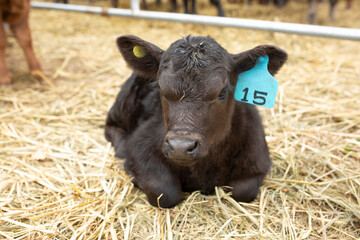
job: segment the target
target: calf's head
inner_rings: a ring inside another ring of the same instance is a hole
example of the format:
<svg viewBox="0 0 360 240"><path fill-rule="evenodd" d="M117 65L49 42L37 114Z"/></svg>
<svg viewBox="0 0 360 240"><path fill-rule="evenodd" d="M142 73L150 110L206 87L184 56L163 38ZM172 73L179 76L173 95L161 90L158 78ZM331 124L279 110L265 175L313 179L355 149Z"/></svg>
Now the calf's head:
<svg viewBox="0 0 360 240"><path fill-rule="evenodd" d="M272 74L276 73L286 60L287 54L282 50L274 46L262 45L250 50L237 54L230 54L213 39L208 37L188 36L175 42L165 51L152 44L134 36L127 35L118 37L117 44L125 60L136 74L156 83L161 94L161 101L166 132L163 143L162 152L179 165L191 165L199 159L206 157L210 149L228 135L231 130L231 123L235 105L234 92L238 74L252 68L255 64L258 57L265 55L269 56L268 70Z"/></svg>

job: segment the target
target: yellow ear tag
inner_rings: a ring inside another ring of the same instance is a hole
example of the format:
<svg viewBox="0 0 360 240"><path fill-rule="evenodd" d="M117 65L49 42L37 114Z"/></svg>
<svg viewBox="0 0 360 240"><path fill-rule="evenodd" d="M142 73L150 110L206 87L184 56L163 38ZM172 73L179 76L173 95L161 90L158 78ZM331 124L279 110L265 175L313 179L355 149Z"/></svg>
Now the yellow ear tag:
<svg viewBox="0 0 360 240"><path fill-rule="evenodd" d="M141 58L145 56L146 55L146 51L145 48L139 45L135 45L133 48L133 52L134 54L137 58Z"/></svg>

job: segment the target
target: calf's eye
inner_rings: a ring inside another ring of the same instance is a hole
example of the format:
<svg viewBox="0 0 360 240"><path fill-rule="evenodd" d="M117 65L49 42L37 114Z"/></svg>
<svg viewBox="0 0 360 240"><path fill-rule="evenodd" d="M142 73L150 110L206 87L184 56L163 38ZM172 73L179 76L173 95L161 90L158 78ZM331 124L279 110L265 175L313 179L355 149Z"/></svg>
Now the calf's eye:
<svg viewBox="0 0 360 240"><path fill-rule="evenodd" d="M227 97L228 93L228 88L224 88L220 93L218 97L219 100L223 100Z"/></svg>

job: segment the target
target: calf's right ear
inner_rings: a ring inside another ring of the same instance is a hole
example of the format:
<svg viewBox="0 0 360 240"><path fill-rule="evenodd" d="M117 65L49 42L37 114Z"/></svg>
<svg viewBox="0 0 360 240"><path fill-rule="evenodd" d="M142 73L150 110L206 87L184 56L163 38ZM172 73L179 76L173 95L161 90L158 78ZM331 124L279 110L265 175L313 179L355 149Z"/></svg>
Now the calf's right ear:
<svg viewBox="0 0 360 240"><path fill-rule="evenodd" d="M140 76L151 80L155 80L158 72L160 60L162 55L164 51L158 47L133 35L124 35L117 38L117 44L120 51L128 65L134 72Z"/></svg>
<svg viewBox="0 0 360 240"><path fill-rule="evenodd" d="M285 51L275 46L271 45L261 45L249 50L232 56L235 63L235 67L234 67L236 74L252 69L255 65L258 58L265 55L269 56L268 70L271 75L275 75L278 71L283 65L286 61L288 56Z"/></svg>

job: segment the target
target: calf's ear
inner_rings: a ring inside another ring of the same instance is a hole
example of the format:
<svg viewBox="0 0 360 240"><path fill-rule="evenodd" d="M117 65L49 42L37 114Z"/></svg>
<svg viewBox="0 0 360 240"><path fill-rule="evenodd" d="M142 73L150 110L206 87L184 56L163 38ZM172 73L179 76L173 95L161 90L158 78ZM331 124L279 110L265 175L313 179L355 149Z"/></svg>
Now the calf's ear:
<svg viewBox="0 0 360 240"><path fill-rule="evenodd" d="M269 45L260 45L250 50L237 54L232 55L233 59L234 59L235 63L234 69L236 74L252 69L254 67L257 60L260 56L268 55L269 57L268 70L271 75L275 75L282 66L286 61L288 56L285 51L275 46Z"/></svg>
<svg viewBox="0 0 360 240"><path fill-rule="evenodd" d="M162 55L164 51L154 45L135 36L131 35L124 35L117 38L117 44L119 49L125 60L131 69L133 69L135 73L142 77L147 78L151 80L155 80L158 72L160 60Z"/></svg>

